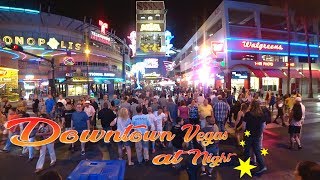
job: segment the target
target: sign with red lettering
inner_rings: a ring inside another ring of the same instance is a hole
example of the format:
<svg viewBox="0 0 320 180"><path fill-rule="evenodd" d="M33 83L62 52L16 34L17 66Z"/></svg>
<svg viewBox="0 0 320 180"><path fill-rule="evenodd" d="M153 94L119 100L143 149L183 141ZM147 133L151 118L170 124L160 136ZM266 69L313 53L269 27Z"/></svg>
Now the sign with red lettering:
<svg viewBox="0 0 320 180"><path fill-rule="evenodd" d="M223 42L212 41L211 44L212 54L216 57L217 57L217 53L219 52L223 52L224 50L224 46Z"/></svg>
<svg viewBox="0 0 320 180"><path fill-rule="evenodd" d="M90 39L100 42L104 44L110 45L111 43L111 38L107 36L97 33L93 31L91 31L90 35Z"/></svg>
<svg viewBox="0 0 320 180"><path fill-rule="evenodd" d="M266 62L258 61L260 62L255 62L255 66L263 66L270 67L274 66L274 63L272 62Z"/></svg>
<svg viewBox="0 0 320 180"><path fill-rule="evenodd" d="M99 21L99 26L102 28L100 30L102 34L106 34L106 29L108 29L108 24L100 20Z"/></svg>
<svg viewBox="0 0 320 180"><path fill-rule="evenodd" d="M290 63L290 67L294 67L295 65L295 63ZM285 66L288 67L289 63L285 63Z"/></svg>

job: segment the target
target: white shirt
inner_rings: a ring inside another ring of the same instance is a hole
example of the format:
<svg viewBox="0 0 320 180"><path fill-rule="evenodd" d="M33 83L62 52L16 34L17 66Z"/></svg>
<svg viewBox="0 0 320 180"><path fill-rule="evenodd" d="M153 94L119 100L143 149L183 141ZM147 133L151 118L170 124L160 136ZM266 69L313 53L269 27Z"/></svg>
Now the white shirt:
<svg viewBox="0 0 320 180"><path fill-rule="evenodd" d="M157 130L155 129L157 121L157 120L155 115L153 114L147 114L149 120L151 125L151 131Z"/></svg>
<svg viewBox="0 0 320 180"><path fill-rule="evenodd" d="M65 99L58 99L58 101L56 102L61 102L65 107L67 103Z"/></svg>
<svg viewBox="0 0 320 180"><path fill-rule="evenodd" d="M155 129L158 131L162 131L163 127L162 128L162 123L166 116L164 113L162 113L159 115L158 116L158 111L155 111L154 113L156 120L155 127L156 125Z"/></svg>
<svg viewBox="0 0 320 180"><path fill-rule="evenodd" d="M84 108L84 112L89 116L87 117L91 117L94 116L95 112L95 110L93 106L92 105L88 105L90 106Z"/></svg>
<svg viewBox="0 0 320 180"><path fill-rule="evenodd" d="M292 120L290 124L290 125L297 126L302 126L303 122L304 124L305 114L305 106L301 103L300 102L302 112L302 116L300 121L298 121Z"/></svg>

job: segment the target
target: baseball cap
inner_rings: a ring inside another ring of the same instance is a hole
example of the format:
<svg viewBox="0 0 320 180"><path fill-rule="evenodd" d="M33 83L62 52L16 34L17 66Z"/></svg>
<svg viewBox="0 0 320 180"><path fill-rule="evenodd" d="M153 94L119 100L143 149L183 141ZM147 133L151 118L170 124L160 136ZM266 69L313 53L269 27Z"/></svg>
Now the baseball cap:
<svg viewBox="0 0 320 180"><path fill-rule="evenodd" d="M296 97L296 99L295 100L299 102L303 101L302 100L301 97Z"/></svg>
<svg viewBox="0 0 320 180"><path fill-rule="evenodd" d="M85 104L90 104L92 102L89 101L85 101Z"/></svg>

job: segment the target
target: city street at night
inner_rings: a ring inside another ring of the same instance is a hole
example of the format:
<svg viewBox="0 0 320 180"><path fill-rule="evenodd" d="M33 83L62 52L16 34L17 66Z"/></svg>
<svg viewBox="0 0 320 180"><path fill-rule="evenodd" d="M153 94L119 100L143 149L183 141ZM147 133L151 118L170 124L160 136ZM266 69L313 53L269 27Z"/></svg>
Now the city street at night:
<svg viewBox="0 0 320 180"><path fill-rule="evenodd" d="M320 180L320 0L151 0L147 1L133 0L74 1L42 0L0 0L0 180L178 180L238 180Z"/></svg>

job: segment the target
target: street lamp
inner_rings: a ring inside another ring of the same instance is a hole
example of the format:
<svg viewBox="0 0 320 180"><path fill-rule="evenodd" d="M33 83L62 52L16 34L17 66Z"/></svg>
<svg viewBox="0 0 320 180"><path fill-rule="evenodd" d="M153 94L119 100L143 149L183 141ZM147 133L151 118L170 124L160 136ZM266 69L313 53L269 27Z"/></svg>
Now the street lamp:
<svg viewBox="0 0 320 180"><path fill-rule="evenodd" d="M90 88L89 85L90 87L89 76L89 54L91 53L90 49L86 48L84 52L86 54L87 68L87 94L90 95Z"/></svg>

